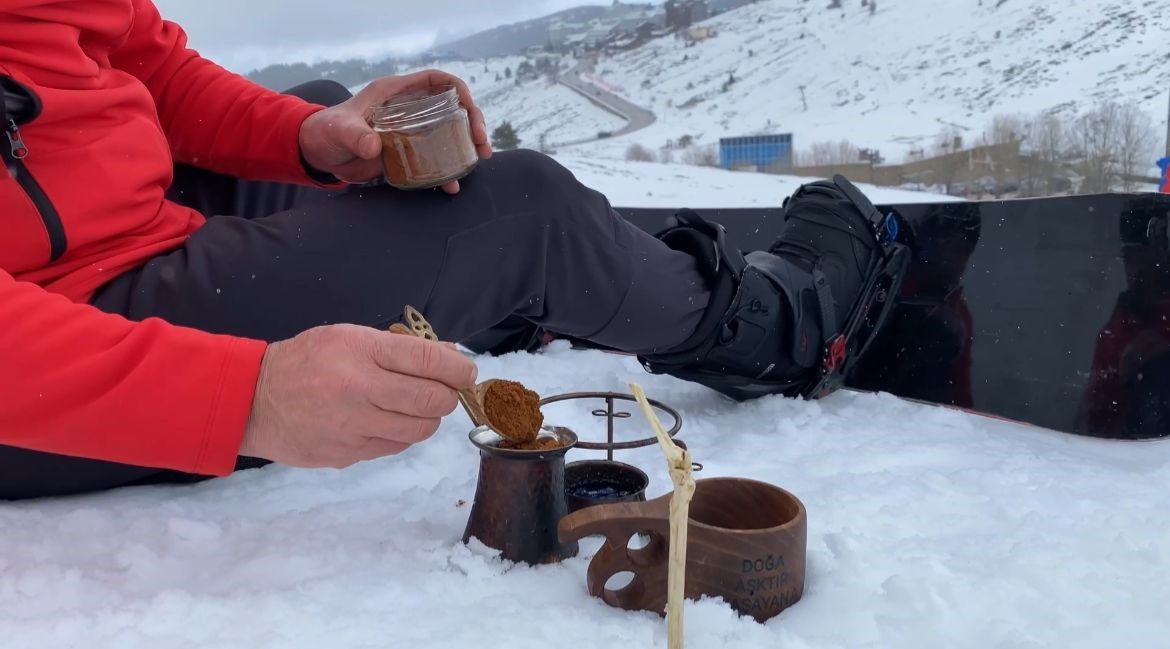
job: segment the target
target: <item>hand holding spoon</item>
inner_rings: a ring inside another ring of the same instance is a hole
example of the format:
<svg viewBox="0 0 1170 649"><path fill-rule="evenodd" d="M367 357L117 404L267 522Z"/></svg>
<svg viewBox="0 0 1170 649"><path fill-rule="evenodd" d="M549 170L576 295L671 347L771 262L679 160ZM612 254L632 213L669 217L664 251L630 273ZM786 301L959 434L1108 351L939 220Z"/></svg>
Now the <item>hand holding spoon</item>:
<svg viewBox="0 0 1170 649"><path fill-rule="evenodd" d="M543 423L543 417L540 411L539 396L515 382L491 379L476 385L472 390L459 390L459 400L474 425L488 427L505 439L517 444L530 444L535 441ZM392 333L413 335L436 343L440 340L433 328L416 308L408 305L405 309L405 319L409 326L396 323L389 328Z"/></svg>

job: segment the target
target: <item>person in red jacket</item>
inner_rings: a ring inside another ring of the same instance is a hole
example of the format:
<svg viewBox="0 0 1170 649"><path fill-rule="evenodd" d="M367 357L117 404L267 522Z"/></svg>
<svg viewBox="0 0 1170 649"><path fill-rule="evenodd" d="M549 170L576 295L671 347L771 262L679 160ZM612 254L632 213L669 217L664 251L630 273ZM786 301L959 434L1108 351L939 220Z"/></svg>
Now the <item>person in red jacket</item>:
<svg viewBox="0 0 1170 649"><path fill-rule="evenodd" d="M317 83L284 95L266 90L198 55L179 26L163 19L149 0L0 0L0 77L5 173L0 186L0 499L67 494L151 482L227 475L240 467L269 461L300 467L339 467L401 452L429 437L456 406L456 391L476 382L475 365L451 346L387 333L407 303L420 307L446 340L459 341L518 315L555 332L639 355L647 369L698 382L737 399L777 393L806 396L826 365L825 341L837 341L880 253L871 206L848 182L813 183L789 199L786 226L771 249L745 255L724 249L721 227L684 212L677 226L653 236L624 221L602 196L548 157L529 150L492 154L482 114L462 80L436 70L376 80L353 96L335 85ZM473 174L436 192L401 192L380 184L379 140L364 120L365 111L405 90L455 85L470 114L482 163Z"/></svg>

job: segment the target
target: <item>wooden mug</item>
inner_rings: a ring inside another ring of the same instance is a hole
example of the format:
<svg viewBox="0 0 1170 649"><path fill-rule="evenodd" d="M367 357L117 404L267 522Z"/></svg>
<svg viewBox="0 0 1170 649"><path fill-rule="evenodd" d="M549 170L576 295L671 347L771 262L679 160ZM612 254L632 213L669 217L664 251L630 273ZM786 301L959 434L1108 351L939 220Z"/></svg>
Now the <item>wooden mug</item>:
<svg viewBox="0 0 1170 649"><path fill-rule="evenodd" d="M723 598L736 611L763 623L800 600L804 591L806 565L807 515L803 503L788 491L766 483L747 479L721 477L698 480L689 512L685 589L686 598L696 600L704 596ZM671 492L647 502L597 505L573 513L560 520L558 531L562 541L575 542L588 536L604 535L605 542L589 564L587 575L588 592L612 606L628 610L645 610L664 615L667 599L667 562L669 551L669 507ZM630 583L614 591L606 587L612 577L625 572L634 573ZM630 542L639 536L650 538L645 547L631 548Z"/></svg>

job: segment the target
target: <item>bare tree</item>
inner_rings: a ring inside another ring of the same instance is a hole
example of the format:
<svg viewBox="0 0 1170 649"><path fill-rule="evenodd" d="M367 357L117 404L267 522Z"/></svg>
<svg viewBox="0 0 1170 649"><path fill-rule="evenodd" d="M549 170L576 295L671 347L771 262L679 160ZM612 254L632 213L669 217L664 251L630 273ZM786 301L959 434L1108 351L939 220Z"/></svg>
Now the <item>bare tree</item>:
<svg viewBox="0 0 1170 649"><path fill-rule="evenodd" d="M669 148L663 148L659 150L658 162L665 164L672 164L674 160L672 152Z"/></svg>
<svg viewBox="0 0 1170 649"><path fill-rule="evenodd" d="M1117 156L1120 126L1120 105L1107 101L1089 112L1079 117L1073 125L1071 142L1076 156L1080 158L1084 179L1081 189L1087 193L1107 192L1111 190L1116 176Z"/></svg>
<svg viewBox="0 0 1170 649"><path fill-rule="evenodd" d="M1027 128L1028 118L1022 115L1003 114L994 116L983 135L983 143L987 145L995 145L1015 142L1024 138Z"/></svg>
<svg viewBox="0 0 1170 649"><path fill-rule="evenodd" d="M1019 179L1021 168L1018 143L1025 138L1028 120L1024 115L1001 114L994 116L980 139L980 144L986 148L981 156L987 165L987 171L995 181L998 188L1003 188L1009 180Z"/></svg>
<svg viewBox="0 0 1170 649"><path fill-rule="evenodd" d="M1116 157L1118 163L1121 189L1125 192L1136 191L1138 184L1137 178L1143 170L1151 166L1155 156L1157 138L1151 117L1135 103L1128 103L1118 108L1117 152Z"/></svg>
<svg viewBox="0 0 1170 649"><path fill-rule="evenodd" d="M685 164L696 166L711 167L715 167L719 166L719 158L713 147L698 147L686 149L683 154L682 159Z"/></svg>
<svg viewBox="0 0 1170 649"><path fill-rule="evenodd" d="M1052 195L1056 193L1056 173L1065 158L1069 135L1065 125L1058 115L1050 112L1045 112L1036 117L1033 121L1030 130L1030 148L1038 159L1046 180L1045 185L1045 195Z"/></svg>
<svg viewBox="0 0 1170 649"><path fill-rule="evenodd" d="M859 162L861 159L859 148L854 144L846 140L840 140L833 145L830 149L831 152L832 164L851 164Z"/></svg>
<svg viewBox="0 0 1170 649"><path fill-rule="evenodd" d="M814 143L809 150L797 155L798 166L830 166L848 164L855 164L860 162L860 153L857 146L846 140L836 142L826 141Z"/></svg>
<svg viewBox="0 0 1170 649"><path fill-rule="evenodd" d="M933 170L935 183L943 185L946 193L951 193L963 163L962 148L962 132L954 126L945 126L936 137L932 150L934 159Z"/></svg>
<svg viewBox="0 0 1170 649"><path fill-rule="evenodd" d="M1017 158L1017 175L1020 185L1020 197L1034 197L1044 195L1047 188L1045 180L1045 164L1035 146L1040 117L1036 116L1025 119L1022 125L1022 145Z"/></svg>
<svg viewBox="0 0 1170 649"><path fill-rule="evenodd" d="M650 162L654 162L656 158L653 152L641 145L634 143L628 147L626 153L626 160L631 161Z"/></svg>

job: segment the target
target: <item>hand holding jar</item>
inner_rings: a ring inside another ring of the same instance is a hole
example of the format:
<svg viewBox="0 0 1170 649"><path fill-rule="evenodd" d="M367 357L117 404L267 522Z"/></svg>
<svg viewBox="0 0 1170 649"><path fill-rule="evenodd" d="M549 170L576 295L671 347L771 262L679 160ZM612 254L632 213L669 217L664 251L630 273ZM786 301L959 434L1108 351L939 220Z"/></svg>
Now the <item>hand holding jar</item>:
<svg viewBox="0 0 1170 649"><path fill-rule="evenodd" d="M439 187L451 194L459 191L458 180L472 171L479 159L489 158L492 151L482 111L474 103L467 85L453 75L433 69L408 75L381 78L369 84L348 101L313 114L302 125L299 139L302 153L309 166L351 183L364 183L383 175L391 185L403 189Z"/></svg>

